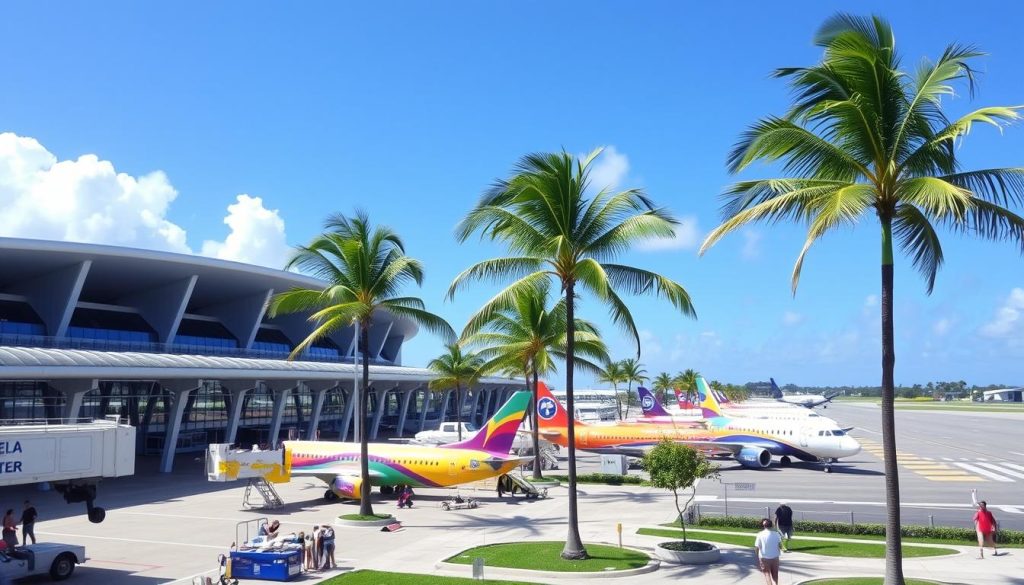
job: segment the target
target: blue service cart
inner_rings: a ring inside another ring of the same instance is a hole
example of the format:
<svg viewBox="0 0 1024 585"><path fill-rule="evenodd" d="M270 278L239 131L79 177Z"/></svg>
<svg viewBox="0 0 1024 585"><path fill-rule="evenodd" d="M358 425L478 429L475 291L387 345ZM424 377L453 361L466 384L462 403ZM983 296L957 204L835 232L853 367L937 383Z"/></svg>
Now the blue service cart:
<svg viewBox="0 0 1024 585"><path fill-rule="evenodd" d="M302 566L302 550L297 550L259 552L253 551L230 551L230 577L238 579L256 579L272 581L288 581L300 575Z"/></svg>

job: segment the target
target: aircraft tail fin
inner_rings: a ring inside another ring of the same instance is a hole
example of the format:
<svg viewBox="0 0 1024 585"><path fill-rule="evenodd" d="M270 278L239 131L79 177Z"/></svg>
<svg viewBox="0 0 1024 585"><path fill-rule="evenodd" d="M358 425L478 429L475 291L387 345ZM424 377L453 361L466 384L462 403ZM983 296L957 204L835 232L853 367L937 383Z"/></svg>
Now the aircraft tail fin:
<svg viewBox="0 0 1024 585"><path fill-rule="evenodd" d="M671 416L663 407L656 397L646 387L638 387L637 390L639 395L641 408L644 415L649 417L656 416Z"/></svg>
<svg viewBox="0 0 1024 585"><path fill-rule="evenodd" d="M446 445L447 448L481 450L499 454L506 455L510 452L518 430L525 416L531 401L531 393L527 391L518 391L512 395L506 403L471 437L463 441Z"/></svg>
<svg viewBox="0 0 1024 585"><path fill-rule="evenodd" d="M774 378L770 378L771 386L771 396L776 399L780 399L783 398L783 394L776 383Z"/></svg>
<svg viewBox="0 0 1024 585"><path fill-rule="evenodd" d="M567 428L569 419L568 413L557 398L552 394L543 381L538 381L538 396L537 411L538 425L541 430L546 428L555 429L563 429ZM587 425L579 421L576 421L574 425L578 427Z"/></svg>
<svg viewBox="0 0 1024 585"><path fill-rule="evenodd" d="M721 404L727 404L732 403L725 394L716 390L712 390L715 394L716 397Z"/></svg>
<svg viewBox="0 0 1024 585"><path fill-rule="evenodd" d="M719 417L723 416L720 405L713 392L710 388L705 380L702 376L697 376L697 382L698 393L701 399L700 406L703 417L707 419Z"/></svg>

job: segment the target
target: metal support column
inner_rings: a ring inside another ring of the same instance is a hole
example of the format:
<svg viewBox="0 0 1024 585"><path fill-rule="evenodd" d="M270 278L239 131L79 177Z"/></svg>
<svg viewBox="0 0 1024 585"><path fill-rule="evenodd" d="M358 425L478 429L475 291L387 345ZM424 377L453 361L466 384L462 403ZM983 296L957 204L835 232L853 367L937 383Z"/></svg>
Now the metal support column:
<svg viewBox="0 0 1024 585"><path fill-rule="evenodd" d="M397 435L399 437L403 437L404 433L404 428L407 417L407 414L411 399L415 394L418 388L414 387L406 390L403 392L400 405L398 422Z"/></svg>
<svg viewBox="0 0 1024 585"><path fill-rule="evenodd" d="M172 407L167 415L165 439L161 456L160 471L168 474L173 468L173 462L184 413L190 393L199 389L202 385L202 381L182 380L165 381L161 385L171 393L172 401Z"/></svg>
<svg viewBox="0 0 1024 585"><path fill-rule="evenodd" d="M423 397L420 404L419 421L419 431L425 430L426 418L429 410L432 397L432 393L428 386L423 386Z"/></svg>

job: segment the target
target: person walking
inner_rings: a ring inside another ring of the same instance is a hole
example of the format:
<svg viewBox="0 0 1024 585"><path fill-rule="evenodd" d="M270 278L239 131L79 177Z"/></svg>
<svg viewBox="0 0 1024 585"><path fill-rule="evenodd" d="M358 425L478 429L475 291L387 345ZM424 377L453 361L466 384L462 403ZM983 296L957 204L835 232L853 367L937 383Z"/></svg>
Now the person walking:
<svg viewBox="0 0 1024 585"><path fill-rule="evenodd" d="M766 517L762 521L762 530L756 535L755 546L759 567L765 578L766 585L779 585L779 573L781 549L781 538L780 533L772 529L772 521Z"/></svg>
<svg viewBox="0 0 1024 585"><path fill-rule="evenodd" d="M36 538L34 534L34 525L38 517L37 509L27 499L24 503L24 509L21 517L22 529L22 543L27 545L30 537L33 544L36 544Z"/></svg>
<svg viewBox="0 0 1024 585"><path fill-rule="evenodd" d="M793 534L793 510L783 501L775 511L775 520L778 531L781 537L784 537L783 546L783 551L789 552L789 544Z"/></svg>
<svg viewBox="0 0 1024 585"><path fill-rule="evenodd" d="M3 519L2 538L5 541L9 548L13 548L18 545L17 532L17 524L14 517L13 509L8 509Z"/></svg>
<svg viewBox="0 0 1024 585"><path fill-rule="evenodd" d="M979 502L977 498L976 490L972 488L971 492L972 504L978 509L973 518L976 530L979 548L979 559L984 559L984 546L991 546L993 551L992 556L999 556L995 539L997 529L998 525L993 515L987 508L987 502L983 500Z"/></svg>

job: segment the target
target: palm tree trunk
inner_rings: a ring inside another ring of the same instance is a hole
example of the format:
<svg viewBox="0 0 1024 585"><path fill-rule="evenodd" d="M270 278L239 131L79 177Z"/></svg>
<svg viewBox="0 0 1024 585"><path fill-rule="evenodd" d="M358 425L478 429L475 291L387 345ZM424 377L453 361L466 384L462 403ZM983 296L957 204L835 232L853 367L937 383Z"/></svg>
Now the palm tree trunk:
<svg viewBox="0 0 1024 585"><path fill-rule="evenodd" d="M460 385L456 383L455 391L456 395L456 419L457 425L458 441L462 442L462 413L463 405L461 395L461 390Z"/></svg>
<svg viewBox="0 0 1024 585"><path fill-rule="evenodd" d="M894 415L894 370L895 364L893 303L894 281L894 269L891 224L891 218L882 217L882 281L881 304L882 348L882 440L883 446L887 513L886 520L886 540L885 585L904 585L902 561L900 502Z"/></svg>
<svg viewBox="0 0 1024 585"><path fill-rule="evenodd" d="M574 312L574 284L571 280L565 284L567 329L566 350L566 405L568 413L567 433L568 467L568 494L569 506L567 539L561 555L562 559L573 560L584 559L588 557L580 536L578 524L577 492L576 456L575 449L575 420L573 380L574 370L574 337L575 333Z"/></svg>
<svg viewBox="0 0 1024 585"><path fill-rule="evenodd" d="M359 345L356 351L363 350L362 385L359 392L360 398L360 407L357 416L362 417L360 425L360 475L361 479L360 492L360 515L373 515L371 500L372 487L370 482L369 469L368 438L369 434L366 422L366 416L368 408L369 368L368 339L370 325L369 321L361 324Z"/></svg>
<svg viewBox="0 0 1024 585"><path fill-rule="evenodd" d="M539 441L539 423L536 406L538 397L539 376L535 363L532 368L533 382L532 390L533 398L531 407L532 423L532 438L534 455L533 478L538 480L543 479L541 468L541 459ZM527 378L527 383L530 384L530 377L528 373Z"/></svg>

